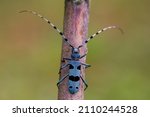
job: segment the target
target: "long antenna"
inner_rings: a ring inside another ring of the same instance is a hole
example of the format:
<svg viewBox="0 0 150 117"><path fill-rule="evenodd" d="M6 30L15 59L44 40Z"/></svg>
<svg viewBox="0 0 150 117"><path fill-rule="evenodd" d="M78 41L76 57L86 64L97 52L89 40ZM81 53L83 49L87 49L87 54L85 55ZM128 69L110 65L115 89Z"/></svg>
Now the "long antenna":
<svg viewBox="0 0 150 117"><path fill-rule="evenodd" d="M68 40L63 33L64 32L62 32L52 23L51 22L51 21L44 17L40 14L34 11L30 10L23 10L18 13L28 12L39 17L45 21L49 24L51 25L49 26L51 26L59 33L66 43L70 44L68 45L71 46L73 49L73 47L69 42Z"/></svg>
<svg viewBox="0 0 150 117"><path fill-rule="evenodd" d="M120 33L123 33L123 31L120 27L114 26L108 26L110 27L106 27L100 30L99 30L88 38L86 41L85 39L85 43L87 43L96 36L101 33L107 30L112 29L118 29L122 32Z"/></svg>

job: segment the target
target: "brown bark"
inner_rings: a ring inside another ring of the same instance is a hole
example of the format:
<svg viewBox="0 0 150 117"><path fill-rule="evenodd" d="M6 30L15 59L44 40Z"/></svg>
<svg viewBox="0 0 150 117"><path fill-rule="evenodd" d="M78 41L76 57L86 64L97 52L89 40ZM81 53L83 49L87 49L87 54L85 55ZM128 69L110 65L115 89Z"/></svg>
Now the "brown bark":
<svg viewBox="0 0 150 117"><path fill-rule="evenodd" d="M89 14L89 0L65 0L65 5L64 22L64 34L68 39L71 44L75 47L77 47L82 44L82 42L86 39L88 30ZM61 100L80 100L84 99L84 85L82 81L80 79L80 83L81 85L78 92L75 94L70 94L67 88L68 78L67 78L59 85L58 94L58 99ZM62 57L60 58L70 58L71 52L71 47L69 47L63 40L62 49ZM68 68L66 68L61 71L60 78L67 74L68 72ZM85 54L86 50L86 45L81 48L80 49L80 53L81 55ZM81 76L82 76L84 80L85 77L85 70L83 67L81 71ZM85 63L86 59L86 57L85 57L80 60L81 61ZM65 64L61 62L61 66L63 64Z"/></svg>

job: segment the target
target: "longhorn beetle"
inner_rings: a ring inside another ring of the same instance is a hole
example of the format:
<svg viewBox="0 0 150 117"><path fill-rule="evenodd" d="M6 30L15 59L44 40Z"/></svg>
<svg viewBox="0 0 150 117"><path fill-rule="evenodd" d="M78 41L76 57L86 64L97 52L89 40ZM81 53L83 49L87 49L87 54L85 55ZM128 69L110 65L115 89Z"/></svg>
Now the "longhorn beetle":
<svg viewBox="0 0 150 117"><path fill-rule="evenodd" d="M40 18L44 20L54 28L61 36L64 41L72 48L71 57L72 58L63 58L63 62L64 60L68 61L68 63L61 66L60 69L59 73L60 73L62 69L67 68L65 67L69 66L69 72L58 81L57 85L58 87L61 82L62 82L68 77L69 81L68 79L68 89L71 94L74 94L78 92L79 91L80 83L80 78L85 85L85 90L88 86L85 80L82 78L81 73L81 68L82 66L86 68L90 67L90 65L85 63L80 62L79 60L87 55L87 53L83 54L85 55L80 55L80 53L79 49L89 42L92 39L97 35L109 29L113 29L117 28L118 29L122 32L123 32L122 29L116 26L110 26L97 31L96 33L95 33L83 42L83 44L82 44L77 47L75 47L72 45L70 43L63 33L64 32L62 32L49 20L34 11L28 10L22 10L24 11L20 11L19 13L26 12L28 12L40 17Z"/></svg>

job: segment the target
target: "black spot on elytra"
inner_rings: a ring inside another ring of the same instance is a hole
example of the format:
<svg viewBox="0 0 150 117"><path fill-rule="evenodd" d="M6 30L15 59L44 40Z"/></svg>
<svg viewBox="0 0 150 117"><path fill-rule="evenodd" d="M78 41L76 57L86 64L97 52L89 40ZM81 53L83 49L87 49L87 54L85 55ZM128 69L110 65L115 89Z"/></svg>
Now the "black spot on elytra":
<svg viewBox="0 0 150 117"><path fill-rule="evenodd" d="M80 65L76 68L79 70L81 70L81 65Z"/></svg>
<svg viewBox="0 0 150 117"><path fill-rule="evenodd" d="M79 76L69 76L69 80L77 82L75 81L79 81L80 77L79 79Z"/></svg>
<svg viewBox="0 0 150 117"><path fill-rule="evenodd" d="M71 65L70 64L69 69L74 69L74 67L75 66Z"/></svg>

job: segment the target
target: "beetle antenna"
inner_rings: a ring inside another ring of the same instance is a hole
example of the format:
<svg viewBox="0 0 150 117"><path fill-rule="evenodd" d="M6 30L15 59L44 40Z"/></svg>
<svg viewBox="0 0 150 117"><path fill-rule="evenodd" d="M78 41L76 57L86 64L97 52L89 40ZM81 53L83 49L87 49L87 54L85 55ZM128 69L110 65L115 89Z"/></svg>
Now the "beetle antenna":
<svg viewBox="0 0 150 117"><path fill-rule="evenodd" d="M123 35L123 31L120 27L116 26L108 26L110 27L106 27L100 30L99 30L88 38L89 39L85 40L85 43L87 43L96 36L101 33L107 30L112 29L116 29L120 30L120 31Z"/></svg>
<svg viewBox="0 0 150 117"><path fill-rule="evenodd" d="M30 10L23 10L18 13L28 12L39 17L45 21L49 24L51 25L49 26L52 26L61 36L66 43L73 48L73 47L69 42L67 38L65 37L64 33L59 30L51 21L44 17L40 14L34 11Z"/></svg>

